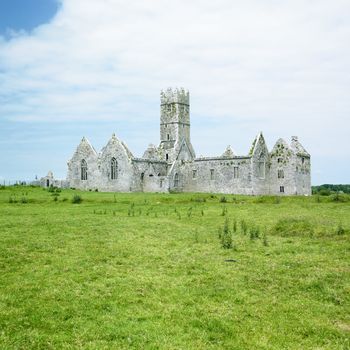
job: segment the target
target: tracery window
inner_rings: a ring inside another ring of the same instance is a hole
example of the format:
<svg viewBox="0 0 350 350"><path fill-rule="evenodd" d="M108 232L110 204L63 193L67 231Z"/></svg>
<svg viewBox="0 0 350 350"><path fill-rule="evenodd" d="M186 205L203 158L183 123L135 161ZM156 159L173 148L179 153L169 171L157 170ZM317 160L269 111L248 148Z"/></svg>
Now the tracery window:
<svg viewBox="0 0 350 350"><path fill-rule="evenodd" d="M118 179L117 178L117 174L118 166L116 158L113 157L111 160L111 171L110 175L112 180Z"/></svg>
<svg viewBox="0 0 350 350"><path fill-rule="evenodd" d="M87 164L85 160L83 159L81 162L81 180L87 180Z"/></svg>
<svg viewBox="0 0 350 350"><path fill-rule="evenodd" d="M278 178L284 178L284 171L282 170L278 170Z"/></svg>

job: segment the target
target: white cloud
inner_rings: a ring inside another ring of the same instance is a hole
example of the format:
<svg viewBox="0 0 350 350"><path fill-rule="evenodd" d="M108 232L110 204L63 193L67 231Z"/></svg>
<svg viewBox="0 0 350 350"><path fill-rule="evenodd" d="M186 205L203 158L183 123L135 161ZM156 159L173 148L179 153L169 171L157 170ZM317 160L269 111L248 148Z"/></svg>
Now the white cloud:
<svg viewBox="0 0 350 350"><path fill-rule="evenodd" d="M337 151L348 157L350 150L348 138L350 103L348 98L350 78L350 23L347 16L350 12L350 3L346 0L288 0L284 1L268 0L264 1L200 0L185 1L153 0L62 0L62 8L51 22L38 28L31 34L20 33L9 41L0 40L0 117L12 120L34 121L81 120L116 120L132 118L145 122L153 112L158 117L158 91L168 86L183 86L191 90L193 116L198 118L215 119L218 126L212 139L224 139L238 149L232 141L233 136L241 138L240 126L245 138L262 129L270 137L299 135L313 154L331 154ZM206 152L207 143L198 138L196 143Z"/></svg>

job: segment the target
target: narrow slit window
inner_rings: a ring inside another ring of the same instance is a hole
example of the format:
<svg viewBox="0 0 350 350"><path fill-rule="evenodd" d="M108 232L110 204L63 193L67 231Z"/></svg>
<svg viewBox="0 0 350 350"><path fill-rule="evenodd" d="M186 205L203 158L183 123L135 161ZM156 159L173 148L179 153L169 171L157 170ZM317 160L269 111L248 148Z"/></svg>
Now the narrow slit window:
<svg viewBox="0 0 350 350"><path fill-rule="evenodd" d="M234 177L235 179L239 178L239 168L238 167L234 167Z"/></svg>
<svg viewBox="0 0 350 350"><path fill-rule="evenodd" d="M210 169L210 179L213 180L214 180L214 169Z"/></svg>
<svg viewBox="0 0 350 350"><path fill-rule="evenodd" d="M174 187L178 187L179 185L179 176L177 172L174 177Z"/></svg>
<svg viewBox="0 0 350 350"><path fill-rule="evenodd" d="M85 160L83 159L81 162L81 180L87 180L87 164Z"/></svg>

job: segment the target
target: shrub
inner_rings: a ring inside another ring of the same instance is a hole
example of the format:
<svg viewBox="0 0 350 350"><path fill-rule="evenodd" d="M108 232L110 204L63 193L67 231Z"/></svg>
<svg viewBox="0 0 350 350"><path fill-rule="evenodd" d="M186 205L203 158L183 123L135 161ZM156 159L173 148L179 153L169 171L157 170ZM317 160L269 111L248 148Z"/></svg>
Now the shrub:
<svg viewBox="0 0 350 350"><path fill-rule="evenodd" d="M80 204L82 201L82 197L80 195L76 194L75 194L72 199L72 203L75 204Z"/></svg>
<svg viewBox="0 0 350 350"><path fill-rule="evenodd" d="M345 202L349 202L350 200L350 196L346 194L334 193L336 194L334 194L329 197L330 201L335 202L340 202L344 203Z"/></svg>

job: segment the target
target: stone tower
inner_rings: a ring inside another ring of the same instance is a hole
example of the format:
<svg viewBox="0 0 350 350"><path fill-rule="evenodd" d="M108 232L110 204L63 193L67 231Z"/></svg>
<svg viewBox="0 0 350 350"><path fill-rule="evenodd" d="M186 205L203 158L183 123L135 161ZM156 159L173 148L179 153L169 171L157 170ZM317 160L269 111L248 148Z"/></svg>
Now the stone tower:
<svg viewBox="0 0 350 350"><path fill-rule="evenodd" d="M187 158L194 158L194 154L190 139L190 113L189 92L182 88L173 90L169 88L169 89L161 91L161 105L160 128L160 147L163 152L162 158L169 163L173 163L178 157L183 147L187 148L190 153Z"/></svg>

